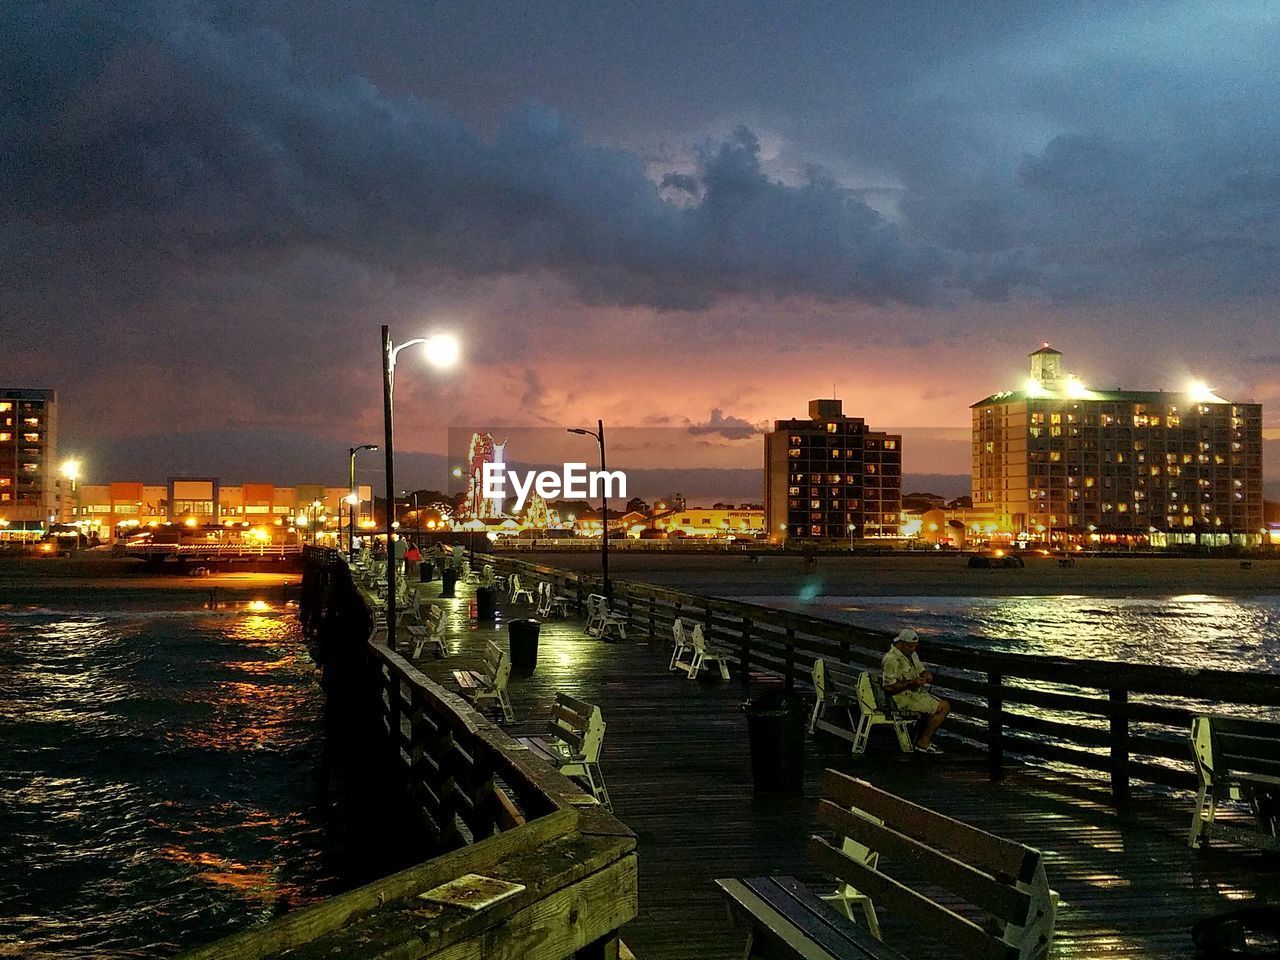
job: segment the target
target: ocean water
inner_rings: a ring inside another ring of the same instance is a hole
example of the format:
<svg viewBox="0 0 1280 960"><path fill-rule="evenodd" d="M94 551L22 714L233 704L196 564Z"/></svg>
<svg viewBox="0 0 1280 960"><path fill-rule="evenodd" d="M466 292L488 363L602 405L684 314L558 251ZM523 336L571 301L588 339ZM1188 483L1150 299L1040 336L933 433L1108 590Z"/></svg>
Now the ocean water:
<svg viewBox="0 0 1280 960"><path fill-rule="evenodd" d="M338 884L324 825L322 693L292 609L239 602L216 609L165 609L181 602L159 591L112 610L0 606L0 955L51 959L162 956L212 940L334 892Z"/></svg>
<svg viewBox="0 0 1280 960"><path fill-rule="evenodd" d="M830 596L802 591L800 596L755 596L741 599L893 632L909 626L922 634L921 656L926 659L930 639L1013 652L1099 660L1280 673L1280 596L1224 597L1197 594L1155 598L1102 598L1082 596L1025 596L997 597L929 596L870 597Z"/></svg>

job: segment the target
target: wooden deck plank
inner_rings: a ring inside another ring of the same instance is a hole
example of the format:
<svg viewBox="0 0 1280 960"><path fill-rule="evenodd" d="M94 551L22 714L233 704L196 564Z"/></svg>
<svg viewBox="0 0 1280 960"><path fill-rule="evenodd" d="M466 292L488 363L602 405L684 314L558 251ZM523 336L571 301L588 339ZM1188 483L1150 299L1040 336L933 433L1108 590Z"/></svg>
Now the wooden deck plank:
<svg viewBox="0 0 1280 960"><path fill-rule="evenodd" d="M1045 768L1013 768L1001 784L988 781L985 757L957 750L937 759L901 755L889 732L877 731L867 757L854 760L845 742L826 736L808 742L805 796L794 798L755 798L751 790L746 724L739 706L747 693L737 677L726 683L713 673L696 682L667 669L671 639L664 634L650 641L640 628L627 643L605 643L586 636L579 621L553 620L543 624L538 667L532 677L512 677L509 689L518 722L508 726L517 735L540 735L559 691L601 706L607 726L602 765L617 816L639 835L640 915L623 932L637 957L706 960L741 956L742 940L730 924L714 877L792 874L827 887L804 857L805 840L814 831L821 772L827 766L854 773L894 793L1044 852L1051 885L1062 895L1054 957L1183 957L1191 954L1189 930L1195 920L1254 898L1280 899L1280 860L1222 845L1198 854L1185 846L1191 806L1186 796L1137 793L1126 814L1112 810L1107 785ZM500 602L499 622L478 627L468 617L474 588L459 583L457 599L440 601L437 583L427 585L425 597L446 606L446 644L452 655L443 661L426 654L417 664L429 675L452 688L452 671L478 667L486 640L506 645L505 620L531 615L531 607ZM910 956L947 957L946 947L919 937L886 912L882 920L887 940ZM412 649L404 632L399 649Z"/></svg>

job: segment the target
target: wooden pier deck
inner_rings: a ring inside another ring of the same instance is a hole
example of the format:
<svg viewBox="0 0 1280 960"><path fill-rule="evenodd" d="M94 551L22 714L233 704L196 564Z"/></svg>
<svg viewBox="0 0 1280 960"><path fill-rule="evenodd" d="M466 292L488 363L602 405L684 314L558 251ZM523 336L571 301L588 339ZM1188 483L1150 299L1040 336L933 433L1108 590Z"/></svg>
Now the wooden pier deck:
<svg viewBox="0 0 1280 960"><path fill-rule="evenodd" d="M580 621L553 620L543 624L538 666L532 677L511 679L510 691L517 719L508 729L517 734L540 733L557 691L600 705L607 725L602 763L617 817L637 834L640 860L640 916L624 929L623 938L638 957L689 960L741 957L743 939L730 925L714 878L788 872L824 886L805 859L804 842L814 828L814 813L821 770L832 766L969 823L1037 847L1046 854L1050 884L1062 895L1053 957L1185 957L1193 954L1189 931L1194 920L1258 899L1280 902L1280 859L1222 845L1197 853L1185 846L1191 806L1184 795L1137 792L1125 814L1112 809L1107 784L1040 767L1015 767L1001 783L990 783L985 757L955 749L942 758L905 757L892 748L892 735L878 730L867 757L854 759L843 742L824 736L808 745L805 797L755 799L751 788L746 726L740 707L746 693L737 678L692 681L668 670L670 639L633 635L627 643L605 643L585 635ZM499 623L478 628L469 618L473 588L459 584L456 600L439 600L439 581L425 586L424 598L446 605L448 659L425 657L416 663L425 674L453 689L452 670L476 666L486 639L506 644L505 619L532 614L528 607L499 602ZM884 913L885 938L910 956L947 957L946 946L919 937ZM402 652L412 649L406 635L398 642Z"/></svg>

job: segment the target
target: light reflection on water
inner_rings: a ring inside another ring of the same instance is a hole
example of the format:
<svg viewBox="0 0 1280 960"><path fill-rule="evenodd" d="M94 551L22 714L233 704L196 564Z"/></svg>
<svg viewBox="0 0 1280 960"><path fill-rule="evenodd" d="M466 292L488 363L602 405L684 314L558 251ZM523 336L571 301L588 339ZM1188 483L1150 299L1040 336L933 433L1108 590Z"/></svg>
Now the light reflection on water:
<svg viewBox="0 0 1280 960"><path fill-rule="evenodd" d="M778 596L744 598L755 602L892 632L910 626L924 634L925 652L930 637L1004 651L1097 660L1273 672L1280 668L1280 596L1224 597L1197 594L1163 598L1103 598L1074 596L972 597L857 597L817 596L808 602Z"/></svg>
<svg viewBox="0 0 1280 960"><path fill-rule="evenodd" d="M285 612L116 610L108 614L0 609L0 954L42 958L155 956L173 953L328 894L334 888L316 811L322 697L294 617Z"/></svg>

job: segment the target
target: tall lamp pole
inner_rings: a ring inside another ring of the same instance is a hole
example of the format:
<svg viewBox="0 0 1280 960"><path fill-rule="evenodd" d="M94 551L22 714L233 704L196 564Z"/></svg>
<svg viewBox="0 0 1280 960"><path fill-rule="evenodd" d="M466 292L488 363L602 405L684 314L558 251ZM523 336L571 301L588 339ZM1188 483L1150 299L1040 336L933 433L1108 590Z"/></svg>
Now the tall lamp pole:
<svg viewBox="0 0 1280 960"><path fill-rule="evenodd" d="M387 580L386 618L387 624L387 647L394 652L396 639L396 564L394 536L395 522L395 500L393 426L393 392L395 363L399 353L407 347L423 343L427 362L438 368L449 368L457 362L459 351L458 341L450 334L442 333L427 337L414 338L397 345L393 344L388 324L381 327L381 342L383 385L386 512Z"/></svg>
<svg viewBox="0 0 1280 960"><path fill-rule="evenodd" d="M601 492L602 498L602 544L601 551L603 590L607 601L612 601L612 595L608 561L609 554L608 543L608 484L602 480ZM579 428L568 428L568 432L594 438L599 446L601 469L602 476L607 473L605 454L605 434L602 420L597 420L597 432Z"/></svg>
<svg viewBox="0 0 1280 960"><path fill-rule="evenodd" d="M355 466L356 454L363 450L376 451L380 448L375 444L366 444L349 448L349 495L348 500L350 508L349 514L348 547L349 556L354 553L354 531L356 524L359 500L355 478Z"/></svg>
<svg viewBox="0 0 1280 960"><path fill-rule="evenodd" d="M76 548L77 553L80 546L81 524L80 496L78 481L81 469L80 460L71 459L64 462L61 467L62 476L70 481L73 498L73 507L74 519L72 523L76 530Z"/></svg>

